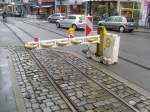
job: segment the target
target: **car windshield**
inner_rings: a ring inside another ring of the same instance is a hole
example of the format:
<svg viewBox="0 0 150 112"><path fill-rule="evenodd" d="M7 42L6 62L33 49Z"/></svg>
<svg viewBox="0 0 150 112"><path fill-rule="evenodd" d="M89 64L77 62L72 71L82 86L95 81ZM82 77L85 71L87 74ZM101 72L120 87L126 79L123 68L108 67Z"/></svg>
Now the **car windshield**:
<svg viewBox="0 0 150 112"><path fill-rule="evenodd" d="M66 16L66 14L64 13L62 13L61 16Z"/></svg>
<svg viewBox="0 0 150 112"><path fill-rule="evenodd" d="M82 20L85 20L85 17L83 16L78 17Z"/></svg>
<svg viewBox="0 0 150 112"><path fill-rule="evenodd" d="M134 22L134 19L132 18L127 18L127 22Z"/></svg>

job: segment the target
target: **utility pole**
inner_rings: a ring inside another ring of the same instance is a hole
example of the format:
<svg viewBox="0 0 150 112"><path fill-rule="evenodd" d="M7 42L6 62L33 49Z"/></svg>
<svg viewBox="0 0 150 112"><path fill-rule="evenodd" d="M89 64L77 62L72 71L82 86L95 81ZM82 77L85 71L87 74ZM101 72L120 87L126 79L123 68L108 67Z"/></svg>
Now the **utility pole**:
<svg viewBox="0 0 150 112"><path fill-rule="evenodd" d="M85 15L91 15L91 11L93 11L91 9L92 5L92 1L85 1Z"/></svg>
<svg viewBox="0 0 150 112"><path fill-rule="evenodd" d="M62 0L58 0L60 1L60 14L61 12Z"/></svg>
<svg viewBox="0 0 150 112"><path fill-rule="evenodd" d="M120 13L120 0L117 0L117 11L118 15L122 15Z"/></svg>

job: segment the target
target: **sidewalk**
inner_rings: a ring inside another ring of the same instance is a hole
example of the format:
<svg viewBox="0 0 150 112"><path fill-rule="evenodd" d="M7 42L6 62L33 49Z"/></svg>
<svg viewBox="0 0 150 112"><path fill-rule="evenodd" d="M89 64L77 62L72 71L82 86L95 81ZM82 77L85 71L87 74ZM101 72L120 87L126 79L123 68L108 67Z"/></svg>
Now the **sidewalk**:
<svg viewBox="0 0 150 112"><path fill-rule="evenodd" d="M138 32L150 33L150 26L149 28L143 27L139 27L137 28L133 31Z"/></svg>

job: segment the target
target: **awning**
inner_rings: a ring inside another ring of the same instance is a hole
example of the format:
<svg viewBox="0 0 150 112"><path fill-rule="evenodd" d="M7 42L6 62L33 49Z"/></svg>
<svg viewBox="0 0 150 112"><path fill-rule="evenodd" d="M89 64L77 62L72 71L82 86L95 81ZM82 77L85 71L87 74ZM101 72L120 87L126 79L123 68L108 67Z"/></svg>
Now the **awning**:
<svg viewBox="0 0 150 112"><path fill-rule="evenodd" d="M52 5L42 5L40 6L33 6L31 7L38 8L49 8L54 6Z"/></svg>
<svg viewBox="0 0 150 112"><path fill-rule="evenodd" d="M83 0L83 2L92 1L104 1L102 2L109 1L118 1L116 0Z"/></svg>

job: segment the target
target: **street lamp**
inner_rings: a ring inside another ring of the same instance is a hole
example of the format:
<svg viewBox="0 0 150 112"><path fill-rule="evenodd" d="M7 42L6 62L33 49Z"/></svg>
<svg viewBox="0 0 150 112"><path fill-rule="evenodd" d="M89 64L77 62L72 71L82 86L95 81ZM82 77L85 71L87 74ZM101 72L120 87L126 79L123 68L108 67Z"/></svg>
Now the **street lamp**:
<svg viewBox="0 0 150 112"><path fill-rule="evenodd" d="M61 12L62 0L60 0L60 14Z"/></svg>
<svg viewBox="0 0 150 112"><path fill-rule="evenodd" d="M14 8L15 2L11 2L12 6L12 12L14 12Z"/></svg>
<svg viewBox="0 0 150 112"><path fill-rule="evenodd" d="M118 15L121 15L120 8L120 0L117 0L117 11Z"/></svg>

